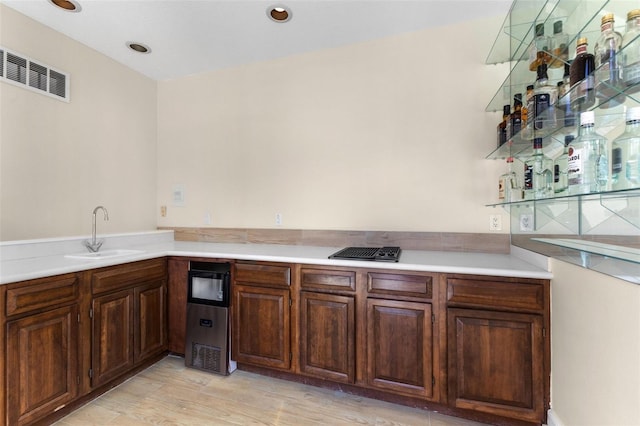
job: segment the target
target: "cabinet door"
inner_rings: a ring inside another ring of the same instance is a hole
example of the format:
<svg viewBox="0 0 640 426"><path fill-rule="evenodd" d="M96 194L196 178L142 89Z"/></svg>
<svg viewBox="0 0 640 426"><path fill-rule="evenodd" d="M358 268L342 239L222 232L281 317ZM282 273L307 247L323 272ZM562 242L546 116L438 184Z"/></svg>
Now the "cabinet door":
<svg viewBox="0 0 640 426"><path fill-rule="evenodd" d="M78 305L73 305L30 316L7 323L7 366L8 424L17 425L30 423L55 411L74 399L78 391Z"/></svg>
<svg viewBox="0 0 640 426"><path fill-rule="evenodd" d="M544 417L544 401L542 316L537 315L450 308L448 312L448 377L449 403L459 408L472 409L498 415L539 423Z"/></svg>
<svg viewBox="0 0 640 426"><path fill-rule="evenodd" d="M301 292L300 367L302 372L308 374L340 382L353 383L355 375L355 302L353 296L345 296L307 292Z"/></svg>
<svg viewBox="0 0 640 426"><path fill-rule="evenodd" d="M133 290L126 290L95 298L93 302L93 335L92 358L92 386L96 388L132 368L134 363L133 338Z"/></svg>
<svg viewBox="0 0 640 426"><path fill-rule="evenodd" d="M172 352L179 354L185 354L186 315L187 295L187 284L188 278L189 260L185 259L169 259L168 264L168 323L168 349Z"/></svg>
<svg viewBox="0 0 640 426"><path fill-rule="evenodd" d="M380 389L425 398L433 398L433 352L432 329L432 304L422 303L367 299L367 380L369 386Z"/></svg>
<svg viewBox="0 0 640 426"><path fill-rule="evenodd" d="M233 308L233 333L232 358L239 363L244 363L283 369L289 369L291 353L290 348L290 297L288 289L276 289L236 285L234 289Z"/></svg>
<svg viewBox="0 0 640 426"><path fill-rule="evenodd" d="M136 304L135 309L134 339L135 345L134 362L137 363L161 352L166 349L166 304L165 300L166 288L164 281L157 281L142 286L136 287L134 291Z"/></svg>

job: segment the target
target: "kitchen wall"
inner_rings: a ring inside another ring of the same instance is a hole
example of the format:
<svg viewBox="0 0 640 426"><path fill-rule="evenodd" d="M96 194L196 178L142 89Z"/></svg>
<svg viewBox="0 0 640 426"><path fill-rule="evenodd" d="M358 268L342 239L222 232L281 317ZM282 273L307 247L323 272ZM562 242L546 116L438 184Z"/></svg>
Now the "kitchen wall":
<svg viewBox="0 0 640 426"><path fill-rule="evenodd" d="M432 29L168 81L158 83L158 226L275 228L276 213L282 213L282 228L310 229L463 232L489 232L489 214L504 214L501 209L484 208L484 204L497 198L497 177L507 166L501 162L483 159L495 146L495 128L500 116L483 112L508 70L505 66L485 66L484 61L503 17ZM175 206L172 198L175 185L185 187L185 206ZM159 214L162 205L167 206L166 218ZM506 232L508 222L506 213L503 220Z"/></svg>
<svg viewBox="0 0 640 426"><path fill-rule="evenodd" d="M564 425L600 426L640 425L640 286L581 268L561 261L552 260L551 264L554 277L551 288L552 314L552 391L551 402L553 417L549 423L557 426Z"/></svg>
<svg viewBox="0 0 640 426"><path fill-rule="evenodd" d="M109 209L110 221L105 223L99 216L98 233L109 233L156 229L156 144L157 140L156 83L91 49L0 4L0 45L70 74L71 102L67 103L2 82L0 86L0 240L10 240L91 234L91 214L94 207L101 204Z"/></svg>

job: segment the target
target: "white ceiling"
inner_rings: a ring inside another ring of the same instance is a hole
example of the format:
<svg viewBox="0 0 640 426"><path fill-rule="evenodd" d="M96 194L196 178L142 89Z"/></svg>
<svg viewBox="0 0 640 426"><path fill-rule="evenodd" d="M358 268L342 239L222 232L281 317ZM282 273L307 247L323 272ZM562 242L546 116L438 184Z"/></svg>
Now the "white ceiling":
<svg viewBox="0 0 640 426"><path fill-rule="evenodd" d="M64 11L52 5L49 0L0 0L4 4L156 80L162 80L327 48L334 47L471 19L506 14L512 0L274 0L75 0L82 8L78 13ZM275 23L267 18L267 9L276 4L285 4L292 12L291 21L284 23ZM150 54L142 54L131 51L126 45L130 41L144 43L152 49ZM448 42L434 38L433 43Z"/></svg>

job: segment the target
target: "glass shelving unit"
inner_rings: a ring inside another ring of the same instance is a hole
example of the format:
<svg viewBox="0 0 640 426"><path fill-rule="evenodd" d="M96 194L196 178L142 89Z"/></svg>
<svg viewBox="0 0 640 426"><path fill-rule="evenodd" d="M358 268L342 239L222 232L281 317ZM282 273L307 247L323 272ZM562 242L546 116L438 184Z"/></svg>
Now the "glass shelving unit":
<svg viewBox="0 0 640 426"><path fill-rule="evenodd" d="M640 267L636 250L640 250L640 188L579 195L565 195L541 199L502 203L490 203L486 205L505 209L510 215L512 244L555 257L560 258L625 279L640 283ZM624 34L627 14L631 10L640 8L638 0L514 0L487 58L487 64L510 63L510 72L487 106L486 112L501 112L503 105L512 104L515 93L525 93L527 85L535 83L536 73L529 70L528 51L534 36L536 24L545 23L545 35L552 35L554 21L563 21L563 32L569 35L569 58L574 58L577 38L587 36L591 53L600 34L601 16L613 12L615 19L615 30ZM597 131L611 141L624 131L626 108L640 105L640 91L635 87L612 88L613 97L624 96L623 105L610 107L609 98L599 99L589 109L595 111ZM532 154L532 137L523 137L522 132L487 155L487 159L505 159L510 156L523 162ZM566 134L576 135L580 112L576 111L575 126L558 128L545 133L537 131L535 137L544 137L544 152L553 159L562 152ZM565 68L561 67L548 69L549 79L552 83L561 80ZM612 260L622 263L611 265Z"/></svg>

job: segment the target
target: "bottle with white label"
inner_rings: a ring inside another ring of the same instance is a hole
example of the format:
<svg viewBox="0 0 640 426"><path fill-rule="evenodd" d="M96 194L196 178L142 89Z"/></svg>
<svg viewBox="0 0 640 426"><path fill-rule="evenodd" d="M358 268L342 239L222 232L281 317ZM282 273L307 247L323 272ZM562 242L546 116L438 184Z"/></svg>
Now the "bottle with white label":
<svg viewBox="0 0 640 426"><path fill-rule="evenodd" d="M508 171L500 176L499 181L499 201L507 203L522 200L522 188L520 187L516 173L512 169L513 157L508 157L506 161L508 165Z"/></svg>
<svg viewBox="0 0 640 426"><path fill-rule="evenodd" d="M534 138L533 147L533 155L525 161L524 170L525 177L524 196L525 199L540 199L552 197L554 193L553 188L553 161L543 153L542 147L543 145L543 138Z"/></svg>
<svg viewBox="0 0 640 426"><path fill-rule="evenodd" d="M568 191L570 195L591 193L606 190L608 182L608 172L607 139L595 132L595 116L593 111L587 111L580 114L580 125L579 136L569 144L567 178L568 176Z"/></svg>
<svg viewBox="0 0 640 426"><path fill-rule="evenodd" d="M567 192L568 186L567 174L568 166L568 160L569 144L576 138L572 135L566 135L564 141L565 146L562 154L554 160L554 193L557 195L563 195Z"/></svg>
<svg viewBox="0 0 640 426"><path fill-rule="evenodd" d="M640 188L640 107L635 107L627 109L625 132L613 141L612 146L612 189L616 190Z"/></svg>

